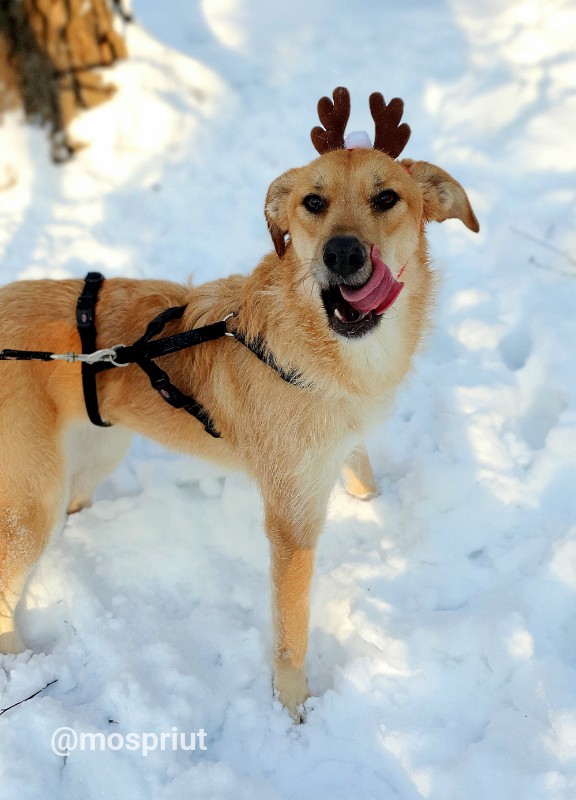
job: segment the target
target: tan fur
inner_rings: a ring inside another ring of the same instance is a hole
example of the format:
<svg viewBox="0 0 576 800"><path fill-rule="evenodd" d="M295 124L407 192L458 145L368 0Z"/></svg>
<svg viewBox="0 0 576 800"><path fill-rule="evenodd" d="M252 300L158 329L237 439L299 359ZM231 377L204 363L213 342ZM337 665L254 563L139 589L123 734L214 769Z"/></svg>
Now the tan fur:
<svg viewBox="0 0 576 800"><path fill-rule="evenodd" d="M232 324L250 336L261 335L282 367L299 369L310 385L307 389L289 385L238 342L227 337L160 359L161 365L180 389L195 396L209 411L223 438L213 440L196 420L162 401L137 366L111 370L97 377L101 415L117 427L101 430L91 426L85 414L79 365L0 362L0 646L6 652L21 646L13 617L25 580L66 511L86 506L96 482L114 467L126 446L129 431L137 431L170 447L243 469L257 481L263 496L267 534L270 540L274 602L274 683L279 696L295 718L308 693L304 667L308 631L309 591L317 539L324 523L328 498L345 458L354 452L346 485L357 494L373 494L376 488L366 453L358 449L367 430L381 419L394 390L405 375L425 329L433 292L421 220L458 216L471 230L478 227L463 189L437 167L407 161L413 175L389 157L376 151L334 151L277 179L269 189L265 212L278 254L270 252L252 272L190 288L164 281L112 279L103 284L97 309L98 348L135 341L152 318L167 307L188 304L183 320L169 324L166 334L197 327L238 312ZM373 332L355 342L336 336L328 326L319 291L323 243L336 234L356 235L367 247L375 243L393 271L406 262L404 291ZM79 352L80 345L75 326L75 304L83 286L80 280L18 282L0 289L0 347ZM384 215L375 213L368 202L377 189L394 188L402 200ZM330 201L327 213L311 216L302 205L304 195L319 191Z"/></svg>

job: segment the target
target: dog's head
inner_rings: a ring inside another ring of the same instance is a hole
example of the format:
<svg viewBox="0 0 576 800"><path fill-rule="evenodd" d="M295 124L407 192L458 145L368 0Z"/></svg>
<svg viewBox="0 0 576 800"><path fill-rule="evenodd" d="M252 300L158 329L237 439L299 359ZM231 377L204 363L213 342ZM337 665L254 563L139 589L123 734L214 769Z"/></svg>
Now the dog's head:
<svg viewBox="0 0 576 800"><path fill-rule="evenodd" d="M330 328L341 337L357 338L375 329L385 311L393 305L405 285L399 279L405 267L422 246L424 222L459 218L470 230L478 231L479 227L464 189L448 173L429 163L394 159L410 134L406 125L396 125L390 148L344 147L343 130L347 118L338 121L339 132L317 128L312 132L323 155L307 166L289 171L275 180L269 188L265 208L265 215L278 257L282 260L290 250L296 258L302 283L308 278L317 285ZM377 123L376 147L384 139ZM401 104L394 114L397 123L402 112ZM339 109L335 101L333 117Z"/></svg>

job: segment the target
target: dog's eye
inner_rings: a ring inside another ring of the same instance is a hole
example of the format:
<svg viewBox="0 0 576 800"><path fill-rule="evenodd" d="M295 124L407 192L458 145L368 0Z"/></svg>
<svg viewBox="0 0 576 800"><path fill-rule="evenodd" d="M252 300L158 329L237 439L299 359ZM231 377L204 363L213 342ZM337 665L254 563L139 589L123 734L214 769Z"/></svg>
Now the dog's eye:
<svg viewBox="0 0 576 800"><path fill-rule="evenodd" d="M303 205L310 213L315 214L320 214L327 208L328 204L326 200L320 196L315 194L311 194L306 196L303 200Z"/></svg>
<svg viewBox="0 0 576 800"><path fill-rule="evenodd" d="M371 205L376 212L384 212L392 208L398 201L400 199L398 194L392 190L385 190L371 198Z"/></svg>

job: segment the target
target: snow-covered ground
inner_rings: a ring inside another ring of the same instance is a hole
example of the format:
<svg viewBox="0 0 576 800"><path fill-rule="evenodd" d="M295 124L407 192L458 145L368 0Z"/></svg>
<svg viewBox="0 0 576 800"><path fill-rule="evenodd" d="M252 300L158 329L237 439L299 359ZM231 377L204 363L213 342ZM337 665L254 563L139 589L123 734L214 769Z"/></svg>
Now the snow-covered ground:
<svg viewBox="0 0 576 800"><path fill-rule="evenodd" d="M112 275L202 280L252 268L270 245L262 213L266 188L279 173L315 157L309 138L318 98L340 84L351 88L353 107L350 129L371 128L366 97L374 90L403 97L413 134L405 155L436 162L464 183L482 225L477 238L456 221L428 228L440 282L434 329L386 424L368 442L383 494L368 504L355 501L336 486L316 568L308 668L313 695L306 724L296 727L270 693L268 556L258 495L246 480L138 440L125 464L100 488L95 506L69 519L30 580L21 624L33 654L0 658L0 708L11 706L56 679L46 691L0 716L0 799L149 798L156 800L382 800L573 800L576 795L576 178L576 9L572 0L409 0L401 5L381 0L291 0L286 4L267 0L136 0L136 24L127 30L131 59L116 68L117 98L77 122L76 136L93 144L67 166L51 166L44 133L8 116L0 130L0 282L36 277L82 276L91 268ZM191 732L204 729L206 750L112 750L127 733ZM73 751L66 760L51 752L51 733L64 725L80 733L116 734L105 753Z"/></svg>

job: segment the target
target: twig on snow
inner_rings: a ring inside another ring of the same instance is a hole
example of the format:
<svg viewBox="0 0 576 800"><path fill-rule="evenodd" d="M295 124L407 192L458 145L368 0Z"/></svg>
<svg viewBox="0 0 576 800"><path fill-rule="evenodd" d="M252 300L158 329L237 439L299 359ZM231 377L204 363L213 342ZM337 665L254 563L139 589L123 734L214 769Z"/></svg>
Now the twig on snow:
<svg viewBox="0 0 576 800"><path fill-rule="evenodd" d="M567 260L570 265L576 268L576 259L567 252L559 248L552 244L514 226L511 226L511 231L516 234L534 243ZM569 271L563 270L564 274L573 274Z"/></svg>
<svg viewBox="0 0 576 800"><path fill-rule="evenodd" d="M21 700L14 704L0 710L0 716L15 707L27 701L32 699L42 692L50 686L56 683L59 679L54 679L47 684L43 687L28 697Z"/></svg>

